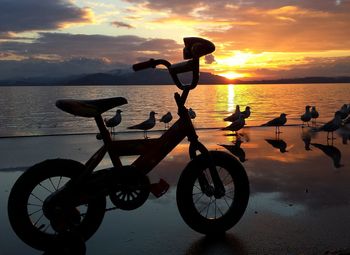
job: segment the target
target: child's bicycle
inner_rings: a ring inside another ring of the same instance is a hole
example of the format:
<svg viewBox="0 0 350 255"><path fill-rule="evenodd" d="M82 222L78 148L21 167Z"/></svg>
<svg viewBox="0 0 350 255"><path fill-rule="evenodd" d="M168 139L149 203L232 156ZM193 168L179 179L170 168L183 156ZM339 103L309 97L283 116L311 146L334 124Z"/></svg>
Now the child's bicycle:
<svg viewBox="0 0 350 255"><path fill-rule="evenodd" d="M215 47L211 42L200 38L185 38L184 57L187 61L174 64L162 59L146 61L133 66L135 71L162 65L166 66L175 83L182 93L174 93L178 111L179 119L157 139L113 140L103 121L102 114L108 110L127 103L126 99L120 97L94 100L59 100L55 103L59 109L78 116L94 118L102 138L104 145L84 164L66 159L49 159L32 166L19 177L11 191L8 203L8 214L11 225L18 237L30 246L40 250L45 250L55 243L60 233L75 231L85 240L89 239L97 230L103 219L106 210L106 197L108 196L115 207L124 210L132 210L138 208L147 200L152 187L147 175L169 153L187 136L189 143L189 155L191 160L182 172L178 182L176 198L179 211L185 222L194 230L204 234L213 234L226 231L235 225L245 212L249 197L249 182L244 168L235 157L220 151L209 151L199 140L186 108L185 103L190 91L196 87L199 79L199 58L214 51ZM107 152L113 164L112 168L94 171ZM185 86L179 79L178 73L192 72L192 83ZM123 166L119 156L140 155L131 165Z"/></svg>

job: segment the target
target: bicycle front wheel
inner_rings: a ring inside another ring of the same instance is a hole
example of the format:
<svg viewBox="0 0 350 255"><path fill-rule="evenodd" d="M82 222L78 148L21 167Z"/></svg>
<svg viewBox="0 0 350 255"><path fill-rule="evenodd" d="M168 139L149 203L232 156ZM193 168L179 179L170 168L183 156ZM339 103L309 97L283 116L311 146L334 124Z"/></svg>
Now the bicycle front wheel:
<svg viewBox="0 0 350 255"><path fill-rule="evenodd" d="M72 160L61 159L45 160L31 167L18 178L11 191L8 202L8 214L11 226L19 238L33 248L40 250L46 250L52 246L58 239L58 234L51 225L50 220L46 218L43 209L43 205L46 198L56 191L61 188L70 180L78 176L86 167L80 163ZM77 214L80 220L77 229L78 233L85 240L89 239L96 231L102 222L105 213L106 201L105 197L98 197L88 200L86 204L77 206L76 208L72 208Z"/></svg>
<svg viewBox="0 0 350 255"><path fill-rule="evenodd" d="M203 234L211 234L224 232L231 228L240 220L244 213L248 203L249 197L249 181L243 166L233 157L225 152L215 151L211 151L210 154L218 173L220 179L225 189L225 194L216 197L213 192L208 192L208 189L213 191L214 186L209 169L209 161L205 156L200 155L193 159L185 168L180 177L177 187L177 203L180 214L186 223L194 230ZM206 182L206 187L200 184L200 178L205 178Z"/></svg>

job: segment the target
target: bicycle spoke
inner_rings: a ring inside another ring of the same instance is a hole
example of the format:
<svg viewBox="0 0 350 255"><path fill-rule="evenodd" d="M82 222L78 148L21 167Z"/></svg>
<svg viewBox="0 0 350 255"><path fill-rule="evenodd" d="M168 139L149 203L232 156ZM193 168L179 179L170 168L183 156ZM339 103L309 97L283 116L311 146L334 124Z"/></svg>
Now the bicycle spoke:
<svg viewBox="0 0 350 255"><path fill-rule="evenodd" d="M39 186L51 193L52 193L54 192L50 190L45 186L40 183L39 182Z"/></svg>
<svg viewBox="0 0 350 255"><path fill-rule="evenodd" d="M33 212L28 215L29 217L35 214L36 213L40 212L41 211L43 210L41 208Z"/></svg>
<svg viewBox="0 0 350 255"><path fill-rule="evenodd" d="M43 203L45 202L32 193L29 195L31 195L37 199L41 202Z"/></svg>
<svg viewBox="0 0 350 255"><path fill-rule="evenodd" d="M56 189L54 184L53 183L51 179L51 178L50 176L49 180L52 186L55 190L56 191L58 189Z"/></svg>
<svg viewBox="0 0 350 255"><path fill-rule="evenodd" d="M59 189L62 178L62 176L60 176L60 178L56 187L56 191L57 190Z"/></svg>
<svg viewBox="0 0 350 255"><path fill-rule="evenodd" d="M37 224L42 218L43 218L44 214L42 214L39 218L34 224L35 228Z"/></svg>
<svg viewBox="0 0 350 255"><path fill-rule="evenodd" d="M205 194L203 192L202 195L193 203L196 204L197 204L197 203Z"/></svg>

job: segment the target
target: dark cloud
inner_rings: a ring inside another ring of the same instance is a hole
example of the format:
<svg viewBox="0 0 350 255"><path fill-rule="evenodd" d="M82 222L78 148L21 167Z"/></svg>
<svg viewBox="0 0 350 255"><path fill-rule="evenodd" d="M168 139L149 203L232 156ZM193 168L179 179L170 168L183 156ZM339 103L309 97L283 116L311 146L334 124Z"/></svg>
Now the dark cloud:
<svg viewBox="0 0 350 255"><path fill-rule="evenodd" d="M57 72L54 68L50 71L57 74L62 66L64 71L70 72L81 73L90 71L95 72L109 69L113 69L113 66L130 66L141 59L158 58L162 58L167 59L172 62L179 61L182 55L181 50L183 45L178 45L174 40L162 39L149 39L136 36L115 36L93 35L58 33L40 33L38 38L31 42L10 41L4 42L0 42L0 51L3 57L12 55L24 61L0 61L1 70L0 79L11 76L15 77L18 70L25 70L28 76L31 73L38 76L46 70L45 65L53 67L56 64ZM79 64L72 66L77 60L80 60ZM49 58L50 61L44 60ZM75 62L71 62L73 58ZM87 66L91 66L90 70Z"/></svg>
<svg viewBox="0 0 350 255"><path fill-rule="evenodd" d="M112 25L120 28L129 28L127 29L135 28L133 26L127 23L118 21L115 21L111 22Z"/></svg>
<svg viewBox="0 0 350 255"><path fill-rule="evenodd" d="M60 28L67 24L74 23L85 23L91 21L91 13L88 9L80 8L74 5L70 1L62 0L51 0L47 1L39 0L20 0L16 1L8 0L0 0L0 32L17 32L50 30Z"/></svg>

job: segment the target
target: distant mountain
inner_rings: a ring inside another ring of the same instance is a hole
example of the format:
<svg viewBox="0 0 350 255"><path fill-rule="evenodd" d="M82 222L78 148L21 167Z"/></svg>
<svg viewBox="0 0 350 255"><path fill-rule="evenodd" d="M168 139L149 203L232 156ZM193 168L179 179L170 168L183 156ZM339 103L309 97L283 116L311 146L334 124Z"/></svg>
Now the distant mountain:
<svg viewBox="0 0 350 255"><path fill-rule="evenodd" d="M35 77L23 78L15 80L0 80L0 85L44 85L42 86L49 85L159 85L174 84L171 77L166 69L148 69L137 72L134 72L129 69L116 69L108 72L76 75L65 77ZM285 79L265 80L231 80L224 77L206 72L201 72L199 82L201 84L279 84L310 83L350 83L350 77L310 77ZM192 73L185 73L180 75L180 80L186 83L190 83L192 79Z"/></svg>
<svg viewBox="0 0 350 255"><path fill-rule="evenodd" d="M147 69L142 71L134 72L125 72L103 73L98 73L85 75L78 78L68 80L65 84L73 85L140 85L160 85L173 84L172 79L167 70L161 69ZM226 84L231 82L224 77L205 72L201 72L199 82L202 84ZM180 76L182 80L187 82L191 82L192 77L192 73L185 73Z"/></svg>
<svg viewBox="0 0 350 255"><path fill-rule="evenodd" d="M232 82L235 84L297 84L318 83L350 83L350 77L346 76L344 77L313 77L293 78L284 79L264 80L236 80Z"/></svg>

